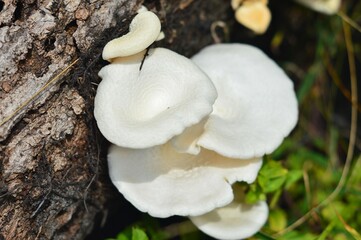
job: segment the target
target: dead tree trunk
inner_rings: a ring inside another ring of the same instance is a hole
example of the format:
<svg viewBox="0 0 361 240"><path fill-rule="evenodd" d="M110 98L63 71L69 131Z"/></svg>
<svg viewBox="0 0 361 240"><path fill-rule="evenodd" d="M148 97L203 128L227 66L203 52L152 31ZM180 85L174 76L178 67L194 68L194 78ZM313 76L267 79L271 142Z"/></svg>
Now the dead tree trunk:
<svg viewBox="0 0 361 240"><path fill-rule="evenodd" d="M63 0L1 0L0 5L0 178L0 239L82 239L91 231L96 215L104 211L106 202L113 190L108 182L105 156L107 143L98 133L92 114L93 100L98 82L97 71L106 63L100 60L101 49L107 41L127 32L130 21L142 3L160 16L166 37L160 44L187 56L192 55L202 47L212 42L210 26L216 21L225 20L229 7L229 1L178 0L174 1L158 0L145 1L139 0Z"/></svg>

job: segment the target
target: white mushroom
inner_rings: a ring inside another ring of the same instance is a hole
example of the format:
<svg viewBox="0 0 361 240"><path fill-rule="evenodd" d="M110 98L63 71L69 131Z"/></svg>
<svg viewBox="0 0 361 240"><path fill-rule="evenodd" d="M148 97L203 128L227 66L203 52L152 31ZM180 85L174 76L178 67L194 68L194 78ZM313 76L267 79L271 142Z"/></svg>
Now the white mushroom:
<svg viewBox="0 0 361 240"><path fill-rule="evenodd" d="M155 41L157 40L161 33L161 24L159 18L153 13L149 11L144 11L142 10L135 16L130 25L129 29L129 33L113 40L107 43L103 50L102 56L104 60L112 61L112 59L119 57L124 57L133 55L141 52L151 45Z"/></svg>
<svg viewBox="0 0 361 240"><path fill-rule="evenodd" d="M293 83L279 67L261 51L254 47L240 44L218 44L207 47L191 59L211 78L218 92L218 97L213 107L213 111L204 125L204 129L200 136L196 134L192 138L190 133L187 138L175 137L172 141L174 147L181 146L180 152L187 150L187 141L192 154L196 145L209 149L228 157L245 159L262 156L270 153L276 149L295 126L298 116L297 102L293 87Z"/></svg>
<svg viewBox="0 0 361 240"><path fill-rule="evenodd" d="M201 151L201 147L198 144L199 137L203 135L205 123L207 122L208 118L208 116L198 123L192 126L187 128L179 135L172 138L170 142L176 151L180 153L186 153L196 155Z"/></svg>
<svg viewBox="0 0 361 240"><path fill-rule="evenodd" d="M337 13L339 9L341 4L341 0L295 0L298 2L314 10L325 14L329 14L329 15Z"/></svg>
<svg viewBox="0 0 361 240"><path fill-rule="evenodd" d="M217 207L225 206L231 202L233 198L233 194L231 184L237 181L243 181L250 183L254 181L263 161L256 159L243 160L226 158L214 152L204 149L197 155L193 155L176 152L168 142L167 144L146 149L129 149L112 145L109 150L108 159L109 171L110 177L113 183L124 196L128 200L141 211L146 212L155 217L168 217L174 215L191 216L203 214L212 210Z"/></svg>
<svg viewBox="0 0 361 240"><path fill-rule="evenodd" d="M102 68L98 75L103 79L98 87L95 101L94 114L99 128L103 135L111 142L119 146L134 148L145 148L165 143L174 136L182 133L185 128L195 124L212 112L212 106L217 96L215 87L206 75L190 60L172 51L160 48L150 50L141 70L139 70L142 59L134 55L127 58L119 58L113 63Z"/></svg>
<svg viewBox="0 0 361 240"><path fill-rule="evenodd" d="M191 221L203 232L217 239L228 240L235 240L244 239L250 237L259 231L266 222L268 217L268 205L263 201L251 205L234 201L232 203L224 207L216 209L203 215L199 216L190 217Z"/></svg>
<svg viewBox="0 0 361 240"><path fill-rule="evenodd" d="M235 17L237 21L246 27L258 34L260 34L264 33L267 29L271 21L271 13L267 6L266 1L256 0L258 1L244 1L244 2L239 8L235 10Z"/></svg>
<svg viewBox="0 0 361 240"><path fill-rule="evenodd" d="M191 216L192 221L205 233L220 239L233 239L251 236L260 229L267 219L268 209L265 201L254 205L246 205L234 197L231 185L238 181L253 183L262 164L261 156L274 150L289 133L296 124L298 112L296 99L292 83L280 68L262 52L253 47L240 44L220 44L207 47L192 58L196 65L190 60L169 50L160 48L150 50L144 62L144 47L139 48L128 55L119 55L119 51L108 59L114 59L113 63L103 68L99 73L102 80L98 87L95 103L94 114L100 131L113 144L109 150L108 157L109 174L114 185L135 207L156 217L168 217L174 215Z"/></svg>

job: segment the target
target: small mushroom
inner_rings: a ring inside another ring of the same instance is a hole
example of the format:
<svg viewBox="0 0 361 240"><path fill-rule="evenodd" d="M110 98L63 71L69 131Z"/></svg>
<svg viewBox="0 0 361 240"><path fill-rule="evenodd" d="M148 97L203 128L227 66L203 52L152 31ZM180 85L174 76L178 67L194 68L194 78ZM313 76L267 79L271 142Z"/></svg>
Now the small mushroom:
<svg viewBox="0 0 361 240"><path fill-rule="evenodd" d="M233 10L235 10L241 6L243 4L241 3L250 2L260 2L266 5L268 4L268 0L231 0L231 5Z"/></svg>
<svg viewBox="0 0 361 240"><path fill-rule="evenodd" d="M322 13L331 15L337 13L339 9L341 4L341 0L295 0L298 2L314 10Z"/></svg>
<svg viewBox="0 0 361 240"><path fill-rule="evenodd" d="M237 21L246 27L258 34L263 34L267 29L270 23L271 19L271 13L267 5L267 1L259 0L248 0L243 2L240 7L235 10L235 17Z"/></svg>
<svg viewBox="0 0 361 240"><path fill-rule="evenodd" d="M172 141L174 147L180 148L180 152L196 153L197 146L206 148L227 157L245 159L260 157L275 150L295 126L298 118L298 107L292 81L287 76L280 67L257 48L248 45L238 44L217 44L206 47L191 59L212 79L218 93L218 97L213 107L213 111L206 121L197 126L197 131L186 131L188 137L176 136Z"/></svg>
<svg viewBox="0 0 361 240"><path fill-rule="evenodd" d="M224 207L218 208L210 212L203 215L190 217L191 221L203 232L217 239L227 240L240 239L244 239L252 236L259 231L266 222L268 217L268 207L266 202L262 201L255 204L248 204L236 201L235 201Z"/></svg>
<svg viewBox="0 0 361 240"><path fill-rule="evenodd" d="M129 33L113 40L107 43L103 50L102 55L103 59L111 62L114 58L131 56L132 55L142 52L161 36L161 24L159 19L154 13L145 10L141 10L134 18L131 23L129 29Z"/></svg>
<svg viewBox="0 0 361 240"><path fill-rule="evenodd" d="M110 177L113 183L124 196L129 201L141 211L146 212L155 217L168 217L174 215L189 216L194 216L204 214L212 210L217 207L221 207L230 203L233 199L233 194L231 184L237 181L243 181L250 183L254 181L262 164L262 159L253 159L243 160L226 158L212 151L204 149L197 155L193 155L177 152L169 142L160 146L144 149L135 149L123 148L112 144L108 154L108 164Z"/></svg>
<svg viewBox="0 0 361 240"><path fill-rule="evenodd" d="M212 106L217 96L215 88L210 79L189 59L169 50L161 48L149 50L149 56L147 56L140 71L142 59L135 55L125 58L117 58L115 62L102 68L99 75L102 79L98 87L95 99L94 115L101 133L111 142L119 146L134 148L146 148L165 143L174 136L182 133L184 129L197 123L212 112Z"/></svg>

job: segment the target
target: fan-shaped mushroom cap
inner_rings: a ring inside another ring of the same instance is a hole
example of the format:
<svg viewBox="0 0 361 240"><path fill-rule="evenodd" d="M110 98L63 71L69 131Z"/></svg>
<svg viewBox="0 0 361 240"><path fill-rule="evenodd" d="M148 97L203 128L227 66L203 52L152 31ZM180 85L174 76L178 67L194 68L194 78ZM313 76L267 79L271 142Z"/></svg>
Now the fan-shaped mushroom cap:
<svg viewBox="0 0 361 240"><path fill-rule="evenodd" d="M250 183L254 181L263 161L259 159L242 160L226 158L214 152L204 149L197 155L193 155L176 152L168 142L167 144L146 149L131 149L123 148L113 145L109 148L108 159L109 171L110 177L113 183L124 196L130 202L141 211L146 212L155 217L167 217L174 215L190 216L203 214L212 210L217 207L225 206L233 200L233 194L231 184L237 181L244 181Z"/></svg>
<svg viewBox="0 0 361 240"><path fill-rule="evenodd" d="M102 56L104 60L112 61L112 59L120 57L124 57L136 54L144 50L152 44L159 37L161 28L161 24L159 18L153 13L149 11L142 11L136 15L132 21L129 28L129 33L113 40L107 43L103 50Z"/></svg>
<svg viewBox="0 0 361 240"><path fill-rule="evenodd" d="M198 145L217 152L224 156L236 158L246 158L260 157L275 150L295 126L298 116L298 106L292 83L280 67L257 48L251 46L239 44L217 44L205 48L199 53L195 55L192 59L212 80L218 92L218 97L213 107L213 111L204 127L204 131L197 141Z"/></svg>
<svg viewBox="0 0 361 240"><path fill-rule="evenodd" d="M260 34L264 33L267 29L271 21L271 13L266 4L262 1L245 1L235 12L235 17L237 21L246 27L250 29L256 33Z"/></svg>
<svg viewBox="0 0 361 240"><path fill-rule="evenodd" d="M217 239L228 240L235 240L244 239L252 236L260 230L267 220L268 216L268 207L265 201L261 201L252 205L251 205L234 201L232 203L224 207L216 209L203 215L190 217L191 221L203 232Z"/></svg>
<svg viewBox="0 0 361 240"><path fill-rule="evenodd" d="M142 60L136 60L107 65L100 70L99 76L103 79L98 87L95 101L94 114L99 128L103 135L111 142L119 146L134 148L145 148L165 143L174 136L181 133L185 128L197 123L204 117L212 112L212 106L217 96L216 90L210 79L190 60L172 51L160 48L149 51L149 55L145 60L141 72L139 68Z"/></svg>
<svg viewBox="0 0 361 240"><path fill-rule="evenodd" d="M329 14L329 15L337 13L337 12L339 9L341 4L341 0L295 0L298 2L314 10L325 14Z"/></svg>

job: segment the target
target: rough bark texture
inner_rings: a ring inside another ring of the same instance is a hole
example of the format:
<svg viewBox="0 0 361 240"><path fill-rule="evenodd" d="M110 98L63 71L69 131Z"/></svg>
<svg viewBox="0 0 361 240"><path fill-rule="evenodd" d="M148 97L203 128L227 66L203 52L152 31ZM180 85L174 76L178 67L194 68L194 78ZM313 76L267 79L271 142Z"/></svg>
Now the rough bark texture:
<svg viewBox="0 0 361 240"><path fill-rule="evenodd" d="M105 63L100 58L102 48L107 41L126 32L130 21L142 3L160 16L166 38L156 45L165 46L189 57L204 46L212 42L210 27L214 21L224 20L229 10L229 2L220 0L205 1L199 0L156 1L102 0L2 0L0 4L0 181L0 239L83 239L92 229L95 217L107 209L105 204L112 193L107 176L105 155L107 144L97 131L92 113L93 101L98 81L97 72ZM66 68L73 63L72 68Z"/></svg>

